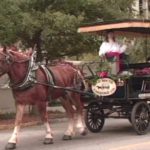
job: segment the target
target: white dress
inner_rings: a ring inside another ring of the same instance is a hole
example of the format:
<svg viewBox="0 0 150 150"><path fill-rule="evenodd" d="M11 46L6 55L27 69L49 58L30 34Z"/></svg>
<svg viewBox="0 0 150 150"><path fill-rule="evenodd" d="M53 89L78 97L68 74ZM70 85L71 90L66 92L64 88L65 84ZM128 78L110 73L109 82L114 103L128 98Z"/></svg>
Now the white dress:
<svg viewBox="0 0 150 150"><path fill-rule="evenodd" d="M107 53L112 52L120 53L120 54L125 52L127 48L127 46L125 45L121 45L116 42L112 43L107 42L103 42L101 46L100 47L99 52L99 56L103 56Z"/></svg>

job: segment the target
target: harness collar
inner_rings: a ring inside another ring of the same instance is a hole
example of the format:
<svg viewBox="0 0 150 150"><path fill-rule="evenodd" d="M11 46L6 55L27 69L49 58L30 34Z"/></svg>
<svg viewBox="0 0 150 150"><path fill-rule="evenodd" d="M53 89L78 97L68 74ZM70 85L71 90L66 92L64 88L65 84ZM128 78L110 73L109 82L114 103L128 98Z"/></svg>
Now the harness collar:
<svg viewBox="0 0 150 150"><path fill-rule="evenodd" d="M36 71L39 67L39 66L35 61L35 53L33 53L31 57L32 58L28 60L29 62L28 70L26 76L22 82L17 84L10 82L10 87L11 85L12 89L19 90L23 90L28 88L32 86L33 86L33 85L36 81Z"/></svg>
<svg viewBox="0 0 150 150"><path fill-rule="evenodd" d="M31 87L35 84L37 83L36 75L36 71L40 68L42 69L45 75L48 82L48 84L54 85L55 84L54 82L54 78L53 74L50 69L49 69L44 65L40 65L40 64L35 62L36 55L36 51L34 51L30 59L26 59L18 61L19 60L14 60L12 56L11 58L11 53L8 53L8 55L4 53L0 52L1 54L5 56L5 58L0 60L0 61L4 61L8 64L13 63L22 63L29 62L27 73L24 79L24 80L19 83L13 83L11 80L10 83L10 87L15 90L23 90L27 89Z"/></svg>
<svg viewBox="0 0 150 150"><path fill-rule="evenodd" d="M40 68L42 69L46 77L48 84L55 85L55 82L53 74L50 69L49 69L44 65L39 64L35 62L35 55L34 53L31 57L30 61L29 59L29 63L28 70L26 76L22 82L17 84L15 84L11 82L10 83L10 87L12 87L12 89L19 90L24 90L34 86L37 83L38 84L36 76L36 71Z"/></svg>

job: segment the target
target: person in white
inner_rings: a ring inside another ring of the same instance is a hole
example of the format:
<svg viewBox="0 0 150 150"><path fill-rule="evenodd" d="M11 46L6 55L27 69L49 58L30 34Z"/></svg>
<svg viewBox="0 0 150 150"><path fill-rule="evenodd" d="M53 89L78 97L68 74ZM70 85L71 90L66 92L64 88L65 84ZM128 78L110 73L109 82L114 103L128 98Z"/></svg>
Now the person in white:
<svg viewBox="0 0 150 150"><path fill-rule="evenodd" d="M127 48L127 46L126 45L122 45L117 42L116 41L115 36L113 32L112 32L108 33L108 34L105 41L104 41L100 47L99 52L99 56L104 56L108 53L116 53L121 54L125 52Z"/></svg>
<svg viewBox="0 0 150 150"><path fill-rule="evenodd" d="M99 52L99 56L103 58L103 57L106 58L117 58L115 59L116 61L110 63L111 69L111 74L115 74L114 75L118 74L118 73L120 70L120 62L121 62L120 58L122 58L119 56L124 55L125 51L126 51L127 47L126 45L122 45L117 42L116 41L115 36L113 32L109 32L107 35L105 40L100 47Z"/></svg>

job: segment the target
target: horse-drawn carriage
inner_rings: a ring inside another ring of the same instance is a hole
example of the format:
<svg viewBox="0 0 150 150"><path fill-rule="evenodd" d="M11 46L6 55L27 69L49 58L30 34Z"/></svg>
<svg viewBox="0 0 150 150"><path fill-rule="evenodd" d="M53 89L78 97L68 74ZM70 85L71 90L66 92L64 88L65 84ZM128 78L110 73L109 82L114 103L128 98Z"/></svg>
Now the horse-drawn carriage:
<svg viewBox="0 0 150 150"><path fill-rule="evenodd" d="M91 132L99 132L103 128L104 124L106 118L123 118L128 119L131 123L137 134L145 134L150 128L150 104L149 106L150 98L150 74L144 75L139 75L131 74L130 71L131 69L133 72L137 69L141 69L150 67L150 63L142 63L130 64L127 62L123 64L123 71L129 72L129 76L126 78L118 74L115 79L108 76L107 78L99 78L96 83L93 87L93 92L96 96L89 96L87 101L89 103L85 107L87 111L85 116L86 124L88 128ZM150 34L150 20L123 20L125 21L120 21L100 23L89 25L83 26L78 29L78 32L93 32L98 34L105 35L106 32L112 30L115 34L123 36L145 36L147 39ZM95 76L93 71L91 78ZM86 64L89 66L91 65ZM89 70L92 71L92 69Z"/></svg>
<svg viewBox="0 0 150 150"><path fill-rule="evenodd" d="M82 72L72 64L64 63L53 66L38 64L34 61L34 53L30 56L19 52L15 52L4 47L4 49L0 51L0 76L8 73L10 80L10 85L16 102L17 114L16 112L15 127L13 133L6 146L6 150L15 149L17 141L24 110L26 105L37 105L42 120L46 128L46 135L44 139L44 144L53 144L53 136L48 119L47 109L46 108L48 100L60 98L62 104L69 118L68 127L63 137L63 140L71 140L75 132L75 127L78 128L81 135L86 135L86 130L83 117L83 106L81 102L81 98L87 100L85 104L86 112L85 119L88 129L93 132L99 132L102 128L106 118L126 118L131 122L133 127L138 134L144 134L149 130L150 126L150 74L137 76L137 75L130 73L130 69L134 70L137 69L150 68L150 63L140 63L136 64L124 63L122 66L123 71L128 71L128 76L121 74L116 74L115 78L111 76L97 78L95 69L89 67L89 63L85 64L91 73L91 76L87 77L88 80L92 81L90 87L89 91L85 91L76 87L81 84L79 83L83 82L86 88L86 84ZM80 27L78 31L81 32L95 32L104 35L106 31L112 31L119 35L131 35L148 37L150 34L150 21L130 20L126 20L124 21L120 21L108 23L102 23ZM94 81L96 76L96 82L92 82Z"/></svg>

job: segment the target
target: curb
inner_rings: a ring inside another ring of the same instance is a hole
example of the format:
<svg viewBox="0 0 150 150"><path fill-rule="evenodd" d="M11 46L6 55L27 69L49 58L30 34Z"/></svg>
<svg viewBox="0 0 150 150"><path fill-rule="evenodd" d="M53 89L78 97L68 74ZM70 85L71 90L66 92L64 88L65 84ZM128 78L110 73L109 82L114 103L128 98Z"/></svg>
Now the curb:
<svg viewBox="0 0 150 150"><path fill-rule="evenodd" d="M41 121L32 121L34 122L30 122L22 123L21 127L24 128L26 127L35 126L43 124ZM49 119L51 120L51 124L59 123L64 122L68 121L67 120L67 118L58 118L56 119ZM15 128L14 127L14 123L7 125L0 125L0 131L3 130L7 130Z"/></svg>

